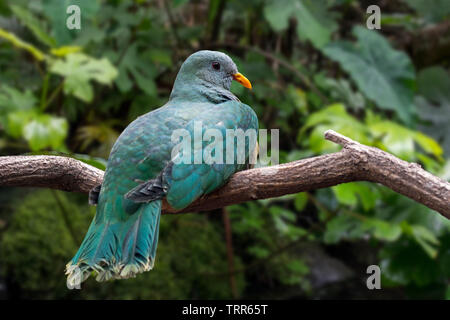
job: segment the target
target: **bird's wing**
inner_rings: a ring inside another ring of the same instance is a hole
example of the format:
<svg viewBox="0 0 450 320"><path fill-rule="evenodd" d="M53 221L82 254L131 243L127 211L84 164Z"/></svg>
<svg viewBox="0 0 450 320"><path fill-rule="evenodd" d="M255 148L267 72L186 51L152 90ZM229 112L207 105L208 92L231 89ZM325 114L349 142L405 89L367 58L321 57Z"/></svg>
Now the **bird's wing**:
<svg viewBox="0 0 450 320"><path fill-rule="evenodd" d="M138 186L127 193L126 198L139 202L146 202L158 199L165 195L168 202L174 209L182 209L203 195L207 194L220 187L230 178L232 174L247 167L250 154L255 150L258 126L258 120L256 115L250 107L237 101L229 101L213 106L193 119L182 129L191 136L191 145L189 161L179 161L186 155L186 151L180 150L174 153L172 159L156 179L150 180ZM207 129L216 129L208 132L220 133L223 138L223 159L222 163L205 163L204 152L208 155L208 147L215 139L210 140L199 143L194 142L197 128L201 128L201 137L205 135ZM252 129L255 138L245 138L245 150L237 148L236 141L230 143L230 137L227 133L227 129L241 129L244 134L248 129ZM232 146L234 156L231 163L226 163L226 145ZM201 163L195 163L194 159L202 159Z"/></svg>

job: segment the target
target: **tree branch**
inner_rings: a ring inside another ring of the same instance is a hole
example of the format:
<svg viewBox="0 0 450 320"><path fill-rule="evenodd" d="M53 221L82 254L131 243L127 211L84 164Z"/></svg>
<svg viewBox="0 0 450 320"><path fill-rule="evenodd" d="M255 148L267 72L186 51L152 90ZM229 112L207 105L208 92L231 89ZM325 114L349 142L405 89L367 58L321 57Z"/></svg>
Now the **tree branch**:
<svg viewBox="0 0 450 320"><path fill-rule="evenodd" d="M409 163L379 149L363 145L329 129L325 134L325 139L344 146L341 151L334 153L305 159L275 166L247 170L236 173L224 187L196 201L188 207L177 212L166 203L163 204L163 213L179 213L212 210L230 205L252 200L269 198L332 186L353 181L367 181L379 183L424 205L440 213L450 220L450 184L424 170L417 163ZM103 176L102 171L74 159L54 156L9 156L0 158L0 186L43 187L86 193L95 186L101 183Z"/></svg>

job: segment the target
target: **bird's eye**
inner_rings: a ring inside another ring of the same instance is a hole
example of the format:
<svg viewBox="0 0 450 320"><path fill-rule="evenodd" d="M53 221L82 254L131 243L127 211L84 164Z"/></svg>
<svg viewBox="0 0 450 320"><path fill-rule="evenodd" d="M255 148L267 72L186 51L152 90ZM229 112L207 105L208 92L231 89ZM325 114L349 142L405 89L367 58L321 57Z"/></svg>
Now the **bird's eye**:
<svg viewBox="0 0 450 320"><path fill-rule="evenodd" d="M213 62L212 65L213 69L216 70L220 70L220 63L216 62Z"/></svg>

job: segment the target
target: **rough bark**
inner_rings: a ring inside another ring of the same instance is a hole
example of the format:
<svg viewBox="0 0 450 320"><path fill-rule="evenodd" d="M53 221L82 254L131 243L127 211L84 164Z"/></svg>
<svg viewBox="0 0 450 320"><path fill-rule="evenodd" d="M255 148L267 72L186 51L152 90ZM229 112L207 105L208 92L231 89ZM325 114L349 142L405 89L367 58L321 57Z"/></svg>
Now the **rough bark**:
<svg viewBox="0 0 450 320"><path fill-rule="evenodd" d="M74 192L88 193L94 186L101 184L103 177L103 171L94 167L72 158L59 156L8 156L4 157L0 157L0 186L38 187L42 187Z"/></svg>
<svg viewBox="0 0 450 320"><path fill-rule="evenodd" d="M224 187L196 201L187 208L177 212L164 202L163 213L180 213L211 210L246 201L269 198L332 186L353 181L367 181L379 183L424 205L450 219L450 184L424 170L417 163L409 163L379 149L362 145L329 129L325 134L325 138L343 146L341 151L334 153L310 158L270 167L252 169L236 173ZM103 175L102 171L79 161L70 158L53 156L8 156L0 158L0 186L44 187L86 193L95 186L101 183Z"/></svg>

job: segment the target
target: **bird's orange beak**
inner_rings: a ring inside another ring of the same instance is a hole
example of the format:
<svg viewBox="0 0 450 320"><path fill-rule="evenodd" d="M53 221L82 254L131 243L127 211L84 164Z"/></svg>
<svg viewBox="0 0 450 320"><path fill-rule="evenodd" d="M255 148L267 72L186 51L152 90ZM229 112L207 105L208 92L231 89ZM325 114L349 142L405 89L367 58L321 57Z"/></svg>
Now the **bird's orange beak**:
<svg viewBox="0 0 450 320"><path fill-rule="evenodd" d="M233 75L234 80L235 80L245 87L251 89L252 89L252 87L251 83L245 76L240 73L237 73Z"/></svg>

